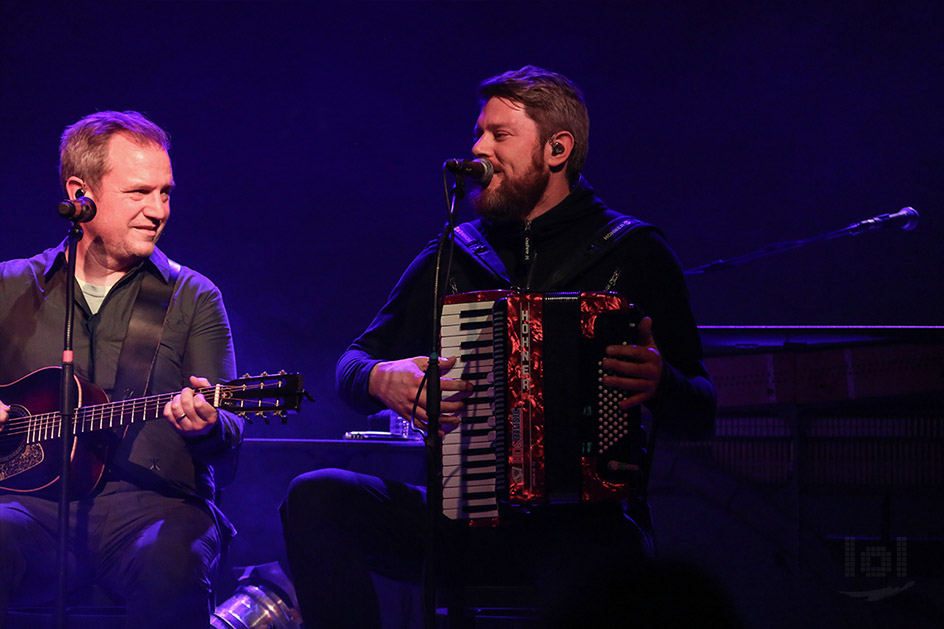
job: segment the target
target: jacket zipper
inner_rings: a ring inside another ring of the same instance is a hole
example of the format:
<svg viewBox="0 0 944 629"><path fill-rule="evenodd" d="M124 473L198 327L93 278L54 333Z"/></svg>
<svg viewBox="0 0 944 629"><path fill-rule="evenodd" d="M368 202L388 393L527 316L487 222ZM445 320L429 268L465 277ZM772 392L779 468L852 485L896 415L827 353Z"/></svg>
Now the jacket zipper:
<svg viewBox="0 0 944 629"><path fill-rule="evenodd" d="M530 289L531 286L534 262L536 258L536 252L533 248L531 229L532 221L528 220L524 222L523 241L523 261L525 269L525 289Z"/></svg>

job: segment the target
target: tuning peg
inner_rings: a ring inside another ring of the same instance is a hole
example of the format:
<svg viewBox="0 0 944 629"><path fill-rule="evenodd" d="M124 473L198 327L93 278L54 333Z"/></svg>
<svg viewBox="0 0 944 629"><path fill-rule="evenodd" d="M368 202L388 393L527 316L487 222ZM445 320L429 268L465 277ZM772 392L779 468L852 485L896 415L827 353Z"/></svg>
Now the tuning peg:
<svg viewBox="0 0 944 629"><path fill-rule="evenodd" d="M241 378L246 379L250 378L251 377L249 373L247 372L241 376Z"/></svg>

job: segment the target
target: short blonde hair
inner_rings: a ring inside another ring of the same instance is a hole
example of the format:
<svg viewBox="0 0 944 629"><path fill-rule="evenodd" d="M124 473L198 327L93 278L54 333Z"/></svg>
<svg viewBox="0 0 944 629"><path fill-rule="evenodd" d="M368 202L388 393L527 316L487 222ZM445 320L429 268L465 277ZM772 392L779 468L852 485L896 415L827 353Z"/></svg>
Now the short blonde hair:
<svg viewBox="0 0 944 629"><path fill-rule="evenodd" d="M64 189L68 178L76 176L92 189L97 188L103 178L110 171L110 166L107 162L109 139L119 132L140 145L154 144L169 152L170 146L170 139L167 133L140 113L135 111L102 111L87 116L65 129L61 137L59 175Z"/></svg>

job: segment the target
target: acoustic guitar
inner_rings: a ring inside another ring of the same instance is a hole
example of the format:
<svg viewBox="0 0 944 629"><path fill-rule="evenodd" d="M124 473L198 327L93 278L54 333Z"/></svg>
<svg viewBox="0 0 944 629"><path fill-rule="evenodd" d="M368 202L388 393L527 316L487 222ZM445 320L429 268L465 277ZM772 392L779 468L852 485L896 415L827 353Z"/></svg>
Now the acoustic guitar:
<svg viewBox="0 0 944 629"><path fill-rule="evenodd" d="M34 372L8 385L0 385L0 400L10 406L9 417L0 434L0 492L33 493L51 489L59 480L61 469L61 440L62 418L59 408L61 367L48 367ZM91 492L101 478L113 445L117 442L114 433L103 432L140 422L163 418L163 408L178 392L110 402L102 388L75 375L77 398L73 421L74 438L71 455L70 495L81 496ZM248 376L196 390L214 407L244 416L253 415L267 418L272 414L285 419L287 411L298 411L303 397L311 398L302 388L302 375L284 373ZM107 434L111 439L95 438Z"/></svg>

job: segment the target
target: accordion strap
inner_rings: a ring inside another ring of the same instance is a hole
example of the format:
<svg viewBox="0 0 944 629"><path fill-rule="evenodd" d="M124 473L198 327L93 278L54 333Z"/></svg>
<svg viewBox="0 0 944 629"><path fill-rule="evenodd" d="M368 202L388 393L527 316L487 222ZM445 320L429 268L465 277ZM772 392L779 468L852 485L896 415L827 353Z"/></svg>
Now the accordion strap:
<svg viewBox="0 0 944 629"><path fill-rule="evenodd" d="M627 216L618 216L600 228L589 240L585 245L576 249L574 253L561 264L557 268L546 281L543 286L534 288L544 292L557 289L578 276L613 249L617 243L634 230L648 225L640 220Z"/></svg>
<svg viewBox="0 0 944 629"><path fill-rule="evenodd" d="M576 277L614 248L617 243L630 233L638 228L651 226L637 219L627 216L618 216L604 225L582 246L576 249L576 253L563 261L543 285L534 289L544 292L554 290ZM512 282L504 265L498 255L472 221L457 226L454 230L457 245L492 275L511 286Z"/></svg>
<svg viewBox="0 0 944 629"><path fill-rule="evenodd" d="M512 282L504 265L499 256L472 222L466 222L457 226L454 230L456 244L496 278L511 286Z"/></svg>

